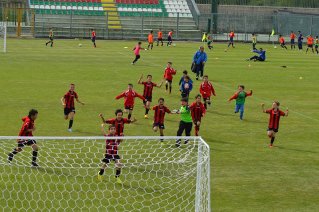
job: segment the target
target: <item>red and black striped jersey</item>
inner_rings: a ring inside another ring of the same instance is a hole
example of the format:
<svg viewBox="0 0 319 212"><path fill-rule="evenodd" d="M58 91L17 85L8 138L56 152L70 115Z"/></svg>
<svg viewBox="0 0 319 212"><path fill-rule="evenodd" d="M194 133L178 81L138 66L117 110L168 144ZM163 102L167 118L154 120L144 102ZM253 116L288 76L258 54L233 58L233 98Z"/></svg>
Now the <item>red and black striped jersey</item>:
<svg viewBox="0 0 319 212"><path fill-rule="evenodd" d="M117 155L118 153L118 147L120 144L121 140L115 139L106 139L106 152L104 153L111 155ZM105 135L105 136L110 137L116 136L117 135L107 134L109 135Z"/></svg>
<svg viewBox="0 0 319 212"><path fill-rule="evenodd" d="M27 116L23 118L22 117L23 124L19 133L19 136L33 136L32 131L31 131L27 132L29 131L26 131L34 128L34 121L32 120Z"/></svg>
<svg viewBox="0 0 319 212"><path fill-rule="evenodd" d="M115 118L107 120L104 122L110 124L115 125L116 131L116 136L123 136L124 129L124 125L127 124L131 123L131 120L127 119L128 118L123 118L119 120Z"/></svg>
<svg viewBox="0 0 319 212"><path fill-rule="evenodd" d="M266 114L267 112L270 116L269 119L269 123L268 128L273 129L279 129L279 126L280 116L284 116L286 115L285 112L282 111L278 109L279 110L272 109L268 109L270 110L266 110Z"/></svg>
<svg viewBox="0 0 319 212"><path fill-rule="evenodd" d="M72 108L76 107L74 105L74 99L78 99L78 94L74 91L70 91L72 90L68 91L64 96L65 106L65 108Z"/></svg>
<svg viewBox="0 0 319 212"><path fill-rule="evenodd" d="M157 84L152 82L142 82L142 83L144 86L144 90L143 95L145 98L148 97L152 97L153 87L157 86Z"/></svg>
<svg viewBox="0 0 319 212"><path fill-rule="evenodd" d="M153 109L155 111L154 116L154 123L156 123L163 124L164 122L165 113L171 113L171 112L166 106L162 106L156 105L158 106L154 106Z"/></svg>
<svg viewBox="0 0 319 212"><path fill-rule="evenodd" d="M191 116L192 114L193 121L200 121L202 117L203 117L206 112L206 110L203 103L199 102L201 103L193 102L189 107L191 111Z"/></svg>

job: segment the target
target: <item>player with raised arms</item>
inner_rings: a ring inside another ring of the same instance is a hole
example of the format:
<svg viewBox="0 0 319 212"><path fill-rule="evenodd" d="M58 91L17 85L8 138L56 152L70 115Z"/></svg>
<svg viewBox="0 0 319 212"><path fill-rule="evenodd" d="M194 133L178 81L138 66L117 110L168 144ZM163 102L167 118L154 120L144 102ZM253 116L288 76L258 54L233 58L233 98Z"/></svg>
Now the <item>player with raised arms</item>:
<svg viewBox="0 0 319 212"><path fill-rule="evenodd" d="M269 148L273 147L273 144L275 139L276 133L278 133L280 117L283 116L288 116L288 107L285 113L279 109L280 104L278 101L274 101L272 105L272 108L267 110L264 107L264 103L261 104L263 112L269 114L269 122L267 132L267 134L270 139L270 143Z"/></svg>
<svg viewBox="0 0 319 212"><path fill-rule="evenodd" d="M143 97L146 99L143 102L145 106L145 113L144 118L148 119L148 114L150 109L150 105L152 101L153 88L156 87L161 88L163 81L158 85L158 84L152 82L152 75L147 75L147 79L146 81L142 81L143 77L143 73L138 81L138 84L140 84L144 85Z"/></svg>
<svg viewBox="0 0 319 212"><path fill-rule="evenodd" d="M133 84L128 84L128 90L127 90L123 92L114 98L117 99L124 98L124 105L125 111L128 111L128 119L131 119L132 114L134 106L134 99L137 97L144 101L147 100L144 97L133 90Z"/></svg>
<svg viewBox="0 0 319 212"><path fill-rule="evenodd" d="M120 157L118 153L118 148L122 140L118 139L112 139L108 138L105 142L106 142L105 152L104 157L104 159L102 159L102 163L103 163L98 174L98 179L101 180L106 168L108 167L110 162L113 160L115 163L115 167L116 171L115 175L116 181L118 184L122 184L120 177L122 165L120 161ZM108 134L106 133L104 128L104 124L101 125L102 133L107 137L112 137L116 136L116 129L115 125L110 125L109 127Z"/></svg>
<svg viewBox="0 0 319 212"><path fill-rule="evenodd" d="M81 102L78 97L78 95L75 91L75 84L71 83L73 84L70 84L70 88L68 92L61 98L61 102L64 107L64 116L65 120L69 120L68 132L72 132L73 120L74 120L75 112L75 104L74 99L79 103L83 105L84 105L84 102Z"/></svg>
<svg viewBox="0 0 319 212"><path fill-rule="evenodd" d="M228 100L229 102L235 99L236 101L235 113L241 112L240 113L240 120L243 120L244 109L245 101L246 97L251 96L252 96L252 90L249 92L244 91L245 87L244 85L239 85L238 87L238 91Z"/></svg>
<svg viewBox="0 0 319 212"><path fill-rule="evenodd" d="M23 124L19 133L20 138L21 137L30 137L30 139L18 139L17 141L18 145L12 152L8 154L8 162L11 163L13 159L14 155L22 151L25 146L31 146L32 150L32 161L31 163L33 167L37 167L39 165L36 163L38 152L38 147L36 142L33 138L32 140L33 134L33 133L36 129L35 124L35 119L36 121L38 115L38 111L32 108L29 112L28 116L22 118Z"/></svg>
<svg viewBox="0 0 319 212"><path fill-rule="evenodd" d="M201 101L201 96L199 93L195 98L196 100L189 106L191 113L193 121L195 128L195 134L196 136L200 135L198 134L200 129L201 121L202 117L204 117L206 110L204 105Z"/></svg>

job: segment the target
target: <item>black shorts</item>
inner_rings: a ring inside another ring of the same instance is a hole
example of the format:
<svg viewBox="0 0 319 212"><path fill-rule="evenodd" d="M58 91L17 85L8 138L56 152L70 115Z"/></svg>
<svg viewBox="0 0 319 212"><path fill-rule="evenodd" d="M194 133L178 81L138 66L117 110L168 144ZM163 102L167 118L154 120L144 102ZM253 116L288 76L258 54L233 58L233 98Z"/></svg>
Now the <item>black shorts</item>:
<svg viewBox="0 0 319 212"><path fill-rule="evenodd" d="M144 101L143 99L144 106L146 103L147 102L152 102L152 96L148 97L144 97L145 99Z"/></svg>
<svg viewBox="0 0 319 212"><path fill-rule="evenodd" d="M313 45L312 44L308 44L309 49L310 48L313 48Z"/></svg>
<svg viewBox="0 0 319 212"><path fill-rule="evenodd" d="M94 42L96 41L96 37L92 37L91 39L93 43Z"/></svg>
<svg viewBox="0 0 319 212"><path fill-rule="evenodd" d="M66 116L70 114L71 112L75 113L75 108L64 108L64 115Z"/></svg>
<svg viewBox="0 0 319 212"><path fill-rule="evenodd" d="M53 41L53 37L49 37L50 41Z"/></svg>
<svg viewBox="0 0 319 212"><path fill-rule="evenodd" d="M18 142L18 147L21 148L25 147L26 146L30 146L37 143L36 142L35 140L21 140L19 141Z"/></svg>
<svg viewBox="0 0 319 212"><path fill-rule="evenodd" d="M291 44L295 44L295 40L293 39L291 39Z"/></svg>
<svg viewBox="0 0 319 212"><path fill-rule="evenodd" d="M167 40L170 42L172 41L172 37L170 36L169 35Z"/></svg>
<svg viewBox="0 0 319 212"><path fill-rule="evenodd" d="M172 80L170 80L166 79L167 82L172 83Z"/></svg>
<svg viewBox="0 0 319 212"><path fill-rule="evenodd" d="M133 110L134 106L125 106L125 109L128 110Z"/></svg>
<svg viewBox="0 0 319 212"><path fill-rule="evenodd" d="M105 163L110 163L111 160L115 161L116 160L120 160L121 159L119 155L115 155L105 154L105 158L101 161Z"/></svg>
<svg viewBox="0 0 319 212"><path fill-rule="evenodd" d="M159 129L165 129L165 125L162 123L153 123L153 127L159 127Z"/></svg>
<svg viewBox="0 0 319 212"><path fill-rule="evenodd" d="M163 41L163 38L159 38L156 40L160 41Z"/></svg>
<svg viewBox="0 0 319 212"><path fill-rule="evenodd" d="M272 131L276 133L278 132L278 129L268 128L267 131Z"/></svg>
<svg viewBox="0 0 319 212"><path fill-rule="evenodd" d="M209 101L210 101L210 97L206 97L208 98L203 98L204 102Z"/></svg>

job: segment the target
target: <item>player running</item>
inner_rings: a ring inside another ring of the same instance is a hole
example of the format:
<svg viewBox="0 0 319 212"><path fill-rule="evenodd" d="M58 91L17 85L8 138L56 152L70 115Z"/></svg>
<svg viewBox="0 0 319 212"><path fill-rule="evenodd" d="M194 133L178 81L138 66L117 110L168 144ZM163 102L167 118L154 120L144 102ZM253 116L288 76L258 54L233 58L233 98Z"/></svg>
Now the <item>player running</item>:
<svg viewBox="0 0 319 212"><path fill-rule="evenodd" d="M93 28L92 30L91 28L91 40L93 44L94 48L96 48L96 33Z"/></svg>
<svg viewBox="0 0 319 212"><path fill-rule="evenodd" d="M269 120L269 122L267 132L268 137L271 139L269 147L273 147L273 145L275 138L277 131L278 133L280 117L283 116L288 116L288 107L285 113L279 109L280 104L278 101L274 101L276 102L273 102L272 107L271 109L265 110L264 106L264 102L261 106L262 106L262 110L264 113L268 113L270 115Z"/></svg>
<svg viewBox="0 0 319 212"><path fill-rule="evenodd" d="M251 89L249 93L244 91L245 87L244 85L239 85L238 87L238 91L228 100L229 102L235 99L236 99L236 103L235 112L236 113L240 112L240 120L243 120L244 108L245 101L246 97L251 96L252 96L253 91Z"/></svg>
<svg viewBox="0 0 319 212"><path fill-rule="evenodd" d="M285 44L285 40L283 36L281 35L279 35L279 42L281 47L286 49L287 51L287 48Z"/></svg>
<svg viewBox="0 0 319 212"><path fill-rule="evenodd" d="M319 53L318 48L319 44L319 40L317 35L316 37L315 42L315 50L317 53L318 55Z"/></svg>
<svg viewBox="0 0 319 212"><path fill-rule="evenodd" d="M176 70L172 68L172 62L168 62L167 65L167 66L164 72L164 76L163 76L166 81L165 86L166 90L164 91L167 92L168 90L168 86L169 88L169 94L171 94L172 89L172 85L173 75L176 75Z"/></svg>
<svg viewBox="0 0 319 212"><path fill-rule="evenodd" d="M33 133L36 129L35 124L35 119L36 121L38 115L38 111L32 108L29 112L28 116L22 118L23 124L19 133L20 138L21 137L30 137L30 139L18 139L17 141L18 145L12 152L8 154L8 163L11 163L13 159L14 155L22 151L25 146L31 146L32 150L32 161L31 163L33 167L37 167L39 165L36 163L38 152L38 147L35 140L32 139L33 135Z"/></svg>
<svg viewBox="0 0 319 212"><path fill-rule="evenodd" d="M229 43L227 47L229 48L231 45L233 49L234 47L234 39L235 35L234 31L231 31L229 34Z"/></svg>
<svg viewBox="0 0 319 212"><path fill-rule="evenodd" d="M145 49L141 47L142 42L138 42L138 43L133 49L135 56L135 58L131 64L134 65L140 58L140 50L145 50Z"/></svg>
<svg viewBox="0 0 319 212"><path fill-rule="evenodd" d="M211 35L210 34L207 38L207 46L209 50L212 50L213 49L212 42L213 44L213 39Z"/></svg>
<svg viewBox="0 0 319 212"><path fill-rule="evenodd" d="M122 140L118 139L112 139L109 138L105 140L106 143L104 159L101 162L103 163L98 174L98 179L101 180L105 170L109 165L112 159L115 163L116 174L115 175L116 181L118 184L122 184L120 177L122 165L120 161L120 157L118 153L118 149L120 144ZM104 128L104 124L101 125L102 133L103 133L105 137L112 137L116 136L116 129L115 125L110 125L109 128L109 132L108 134L106 133Z"/></svg>
<svg viewBox="0 0 319 212"><path fill-rule="evenodd" d="M172 38L173 34L173 30L170 30L168 33L168 37L167 41L168 39L167 46L171 46L173 41Z"/></svg>
<svg viewBox="0 0 319 212"><path fill-rule="evenodd" d="M208 81L208 75L206 75L203 77L203 81L200 85L200 89L199 90L202 96L204 101L204 106L206 110L207 108L207 103L210 107L211 105L211 95L212 95L216 96L214 87L213 87L212 83Z"/></svg>
<svg viewBox="0 0 319 212"><path fill-rule="evenodd" d="M128 84L128 90L125 91L119 95L114 98L117 99L124 98L124 103L125 111L129 110L128 111L128 119L131 119L132 114L134 106L134 99L137 97L143 100L144 102L146 99L144 97L133 90L133 86L132 84Z"/></svg>
<svg viewBox="0 0 319 212"><path fill-rule="evenodd" d="M198 94L195 99L197 100L191 104L189 108L190 108L191 113L193 122L195 127L195 135L197 136L199 135L199 131L201 123L201 120L204 116L206 112L205 106L204 105L201 101L201 95Z"/></svg>
<svg viewBox="0 0 319 212"><path fill-rule="evenodd" d="M133 118L132 120L125 118L123 118L123 111L121 109L117 109L115 112L116 117L111 119L105 120L103 116L103 114L99 114L99 116L102 120L103 123L114 125L116 130L116 136L124 136L124 125L127 124L133 123L137 121L137 120Z"/></svg>
<svg viewBox="0 0 319 212"><path fill-rule="evenodd" d="M186 98L182 98L181 101L181 107L176 113L181 115L181 120L179 124L179 128L177 132L177 136L182 136L183 132L185 131L186 136L190 136L191 134L192 128L192 124L193 122L190 109L188 105L188 99ZM180 147L181 143L181 139L177 139L176 142L176 147ZM189 139L185 139L184 143L187 144L189 141Z"/></svg>
<svg viewBox="0 0 319 212"><path fill-rule="evenodd" d="M313 49L314 40L312 36L313 35L309 35L307 38L307 44L306 55L308 52L309 48L311 48L313 54L314 52L314 47Z"/></svg>
<svg viewBox="0 0 319 212"><path fill-rule="evenodd" d="M82 105L84 105L84 103L79 100L78 95L75 91L75 84L70 84L70 88L68 92L61 98L61 102L64 107L64 116L65 120L68 120L69 118L69 124L68 131L72 133L73 119L74 121L75 111L76 113L75 108L74 99L79 103Z"/></svg>
<svg viewBox="0 0 319 212"><path fill-rule="evenodd" d="M252 44L253 50L256 50L257 41L257 37L255 33L252 33Z"/></svg>
<svg viewBox="0 0 319 212"><path fill-rule="evenodd" d="M145 98L144 102L145 108L145 113L144 118L146 119L148 118L148 114L150 109L150 105L152 101L152 96L153 88L156 87L161 88L163 81L158 85L157 84L152 82L152 75L147 75L147 81L142 81L143 77L143 73L138 81L138 84L140 84L144 85L143 97Z"/></svg>
<svg viewBox="0 0 319 212"><path fill-rule="evenodd" d="M157 105L152 108L154 111L154 119L153 128L154 132L160 131L160 136L164 136L164 131L165 127L164 122L165 114L167 113L171 114L172 113L164 104L164 98L159 98L158 103L158 105ZM160 140L163 141L163 139Z"/></svg>
<svg viewBox="0 0 319 212"><path fill-rule="evenodd" d="M291 50L294 49L295 49L295 41L296 35L292 30L290 34L291 46Z"/></svg>
<svg viewBox="0 0 319 212"><path fill-rule="evenodd" d="M49 33L49 40L50 41L46 42L46 46L50 43L52 44L49 46L53 47L54 39L54 35L53 28L50 28Z"/></svg>
<svg viewBox="0 0 319 212"><path fill-rule="evenodd" d="M159 46L159 42L161 42L161 46L163 46L164 42L163 44L163 34L161 29L160 28L157 34L157 46Z"/></svg>
<svg viewBox="0 0 319 212"><path fill-rule="evenodd" d="M148 33L148 49L147 47L148 51L150 47L152 51L153 48L153 46L154 40L153 31L150 31L149 35Z"/></svg>
<svg viewBox="0 0 319 212"><path fill-rule="evenodd" d="M185 76L183 81L182 81L180 89L181 91L181 97L184 98L189 98L190 92L192 91L193 87L193 82L191 81L189 76Z"/></svg>

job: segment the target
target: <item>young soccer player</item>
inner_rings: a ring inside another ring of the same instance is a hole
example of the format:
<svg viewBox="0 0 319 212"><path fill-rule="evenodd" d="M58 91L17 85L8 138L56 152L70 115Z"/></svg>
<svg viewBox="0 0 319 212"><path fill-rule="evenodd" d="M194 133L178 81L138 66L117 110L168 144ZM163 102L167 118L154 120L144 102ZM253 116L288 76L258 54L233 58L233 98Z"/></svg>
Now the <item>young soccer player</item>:
<svg viewBox="0 0 319 212"><path fill-rule="evenodd" d="M314 44L314 40L312 36L313 35L309 35L307 38L307 44L306 55L309 49L310 47L312 51L312 53L314 53L313 44Z"/></svg>
<svg viewBox="0 0 319 212"><path fill-rule="evenodd" d="M271 139L269 147L273 147L273 145L275 138L277 131L278 133L280 117L283 116L288 116L288 107L285 113L279 109L280 103L277 101L275 101L274 103L273 101L272 108L265 111L264 104L262 104L262 110L264 113L268 113L270 115L269 120L268 128L267 133L268 137Z"/></svg>
<svg viewBox="0 0 319 212"><path fill-rule="evenodd" d="M176 113L181 115L181 120L179 124L179 128L177 132L177 136L182 136L183 132L185 131L186 136L190 136L191 134L192 128L192 124L193 122L190 109L188 105L188 99L186 98L182 98L181 101L181 107ZM176 147L180 147L181 143L181 139L177 139L176 142ZM189 141L189 139L185 139L185 142L183 143L187 144Z"/></svg>
<svg viewBox="0 0 319 212"><path fill-rule="evenodd" d="M298 47L299 51L303 49L303 36L301 32L302 31L298 31Z"/></svg>
<svg viewBox="0 0 319 212"><path fill-rule="evenodd" d="M235 35L234 31L231 31L229 34L229 40L228 49L231 45L233 49L234 47L234 39Z"/></svg>
<svg viewBox="0 0 319 212"><path fill-rule="evenodd" d="M50 28L49 33L49 40L50 41L46 42L46 46L50 43L52 44L49 46L53 47L54 39L54 35L53 28Z"/></svg>
<svg viewBox="0 0 319 212"><path fill-rule="evenodd" d="M182 91L181 86L184 81L185 76L188 76L189 77L189 81L192 83L193 83L193 82L189 76L188 74L188 72L189 71L185 70L183 72L182 78L181 76L179 83L180 89L180 91Z"/></svg>
<svg viewBox="0 0 319 212"><path fill-rule="evenodd" d="M17 141L18 145L12 152L8 154L8 163L11 163L13 159L14 155L15 155L22 151L25 146L31 146L32 150L32 161L31 163L33 167L37 167L39 165L36 163L38 152L38 147L35 140L32 139L33 135L33 133L36 129L35 124L35 119L36 121L38 115L38 111L32 108L29 112L28 116L22 118L23 124L19 133L20 138L21 137L30 137L30 139L18 139Z"/></svg>
<svg viewBox="0 0 319 212"><path fill-rule="evenodd" d="M122 184L122 182L120 178L122 163L121 165L120 159L121 159L118 153L118 149L121 142L121 140L119 139L108 139L110 138L106 139L106 144L104 158L101 162L103 163L98 174L98 179L101 180L105 170L109 165L112 159L115 163L116 174L115 175L116 181L118 184ZM101 126L104 136L108 137L112 137L116 136L116 129L115 125L110 125L109 128L109 132L108 134L106 133L104 128L104 124L101 125Z"/></svg>
<svg viewBox="0 0 319 212"><path fill-rule="evenodd" d="M135 58L131 64L134 65L140 58L140 52L141 50L145 50L145 49L141 47L142 42L138 42L138 43L133 49L135 56Z"/></svg>
<svg viewBox="0 0 319 212"><path fill-rule="evenodd" d="M189 98L189 95L193 88L193 84L189 77L190 76L186 76L185 75L184 80L181 84L181 88L180 86L181 92L181 97L184 98Z"/></svg>
<svg viewBox="0 0 319 212"><path fill-rule="evenodd" d="M171 112L164 104L164 98L159 98L158 103L158 105L157 105L152 108L154 111L154 119L153 128L154 132L160 131L160 136L164 136L164 131L165 127L164 123L165 113L167 113L171 114ZM163 141L163 139L160 140Z"/></svg>
<svg viewBox="0 0 319 212"><path fill-rule="evenodd" d="M172 89L172 85L173 75L177 74L176 73L176 69L175 71L172 67L172 62L169 62L168 61L167 66L164 72L164 78L166 81L165 88L166 86L166 93L168 90L168 86L169 88L169 94L171 94Z"/></svg>
<svg viewBox="0 0 319 212"><path fill-rule="evenodd" d="M319 53L318 48L319 44L319 40L317 35L316 37L315 42L315 50L317 53L318 55Z"/></svg>
<svg viewBox="0 0 319 212"><path fill-rule="evenodd" d="M204 104L201 101L201 95L198 94L195 99L197 100L191 104L189 108L190 108L193 122L195 127L195 135L198 136L199 131L201 123L201 120L204 115L205 115L206 111Z"/></svg>
<svg viewBox="0 0 319 212"><path fill-rule="evenodd" d="M124 98L124 104L125 110L128 110L128 119L131 119L132 114L134 106L134 99L137 97L144 101L145 101L145 99L144 97L133 90L133 86L132 84L128 84L128 90L127 90L123 92L119 95L114 98L117 99Z"/></svg>
<svg viewBox="0 0 319 212"><path fill-rule="evenodd" d="M290 34L291 46L291 50L294 49L295 49L295 41L296 35L292 30Z"/></svg>
<svg viewBox="0 0 319 212"><path fill-rule="evenodd" d="M240 120L243 120L244 108L245 101L246 97L251 96L252 96L253 91L251 89L249 93L244 91L245 87L244 85L239 85L238 87L238 91L228 100L229 102L235 99L236 99L236 103L235 112L236 113L240 112Z"/></svg>
<svg viewBox="0 0 319 212"><path fill-rule="evenodd" d="M252 44L253 50L256 50L257 38L256 34L254 33L252 33Z"/></svg>
<svg viewBox="0 0 319 212"><path fill-rule="evenodd" d="M160 28L157 34L157 46L159 46L159 42L161 42L161 46L163 46L163 34L161 29Z"/></svg>
<svg viewBox="0 0 319 212"><path fill-rule="evenodd" d="M123 118L123 111L121 109L117 109L115 112L116 117L111 119L105 120L103 116L103 114L99 114L100 119L101 118L103 123L114 125L116 130L116 136L124 136L124 125L136 122L136 119L133 118L132 120L125 118Z"/></svg>
<svg viewBox="0 0 319 212"><path fill-rule="evenodd" d="M247 61L254 60L254 62L258 61L262 61L261 62L266 60L266 51L261 48L258 50L256 49L252 51L258 54L258 56L256 55L252 57L247 59Z"/></svg>
<svg viewBox="0 0 319 212"><path fill-rule="evenodd" d="M203 82L201 83L200 88L199 90L202 96L204 101L204 106L206 110L207 108L207 103L210 107L211 103L211 95L212 95L216 96L214 87L213 87L212 83L208 81L208 75L205 75L203 78Z"/></svg>
<svg viewBox="0 0 319 212"><path fill-rule="evenodd" d="M285 40L283 36L281 35L279 35L279 42L281 47L286 49L287 51L287 48L285 44Z"/></svg>
<svg viewBox="0 0 319 212"><path fill-rule="evenodd" d="M92 30L91 28L91 40L93 44L94 48L96 48L96 33L93 28Z"/></svg>
<svg viewBox="0 0 319 212"><path fill-rule="evenodd" d="M213 42L212 36L210 34L207 38L207 46L209 50L212 50L213 48L212 44Z"/></svg>
<svg viewBox="0 0 319 212"><path fill-rule="evenodd" d="M151 32L148 34L148 48L147 48L149 51L149 48L153 49L153 44L154 40L153 35L153 31L149 31Z"/></svg>
<svg viewBox="0 0 319 212"><path fill-rule="evenodd" d="M79 103L82 105L84 105L84 103L79 100L78 95L75 91L75 84L70 84L70 88L68 92L61 98L61 102L64 107L64 116L65 120L68 120L69 118L69 124L68 131L71 132L72 132L73 120L74 120L75 112L75 108L74 99Z"/></svg>
<svg viewBox="0 0 319 212"><path fill-rule="evenodd" d="M167 41L168 39L167 46L171 46L173 41L172 38L173 34L173 30L170 30L168 33L168 37Z"/></svg>
<svg viewBox="0 0 319 212"><path fill-rule="evenodd" d="M138 81L138 84L140 84L144 85L143 97L145 98L144 104L145 106L145 113L144 118L146 119L148 118L148 114L150 109L150 105L152 101L152 96L153 88L156 87L161 88L163 81L158 85L157 84L152 82L152 75L147 75L147 79L146 81L142 81L143 77L143 74Z"/></svg>

